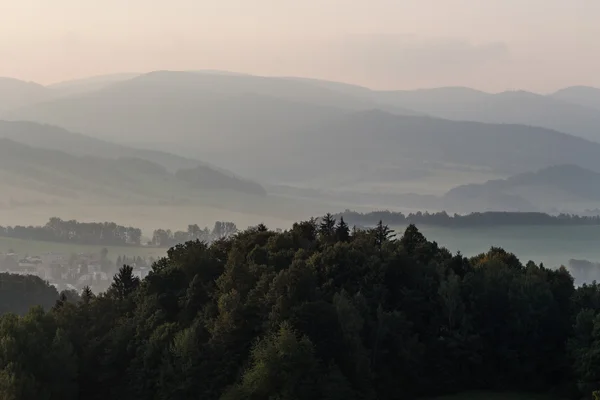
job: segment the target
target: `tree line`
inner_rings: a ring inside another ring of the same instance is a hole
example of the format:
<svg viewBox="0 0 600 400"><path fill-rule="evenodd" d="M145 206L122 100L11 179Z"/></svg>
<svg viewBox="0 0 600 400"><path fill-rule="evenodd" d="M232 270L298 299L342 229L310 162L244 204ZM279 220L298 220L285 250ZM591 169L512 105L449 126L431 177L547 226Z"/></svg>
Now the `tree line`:
<svg viewBox="0 0 600 400"><path fill-rule="evenodd" d="M574 214L565 214L553 215L537 212L479 212L462 215L456 214L450 215L444 211L434 213L420 212L405 214L401 212L383 211L378 211L363 213L347 210L334 215L335 219L342 217L352 225L363 226L374 226L378 221L383 220L392 225L401 225L405 226L410 224L451 227L455 228L464 227L482 227L532 225L600 225L600 215L590 216L582 216Z"/></svg>
<svg viewBox="0 0 600 400"><path fill-rule="evenodd" d="M141 245L142 230L138 228L122 226L112 222L97 222L87 223L74 220L63 220L53 216L44 226L24 226L4 227L0 226L0 236L30 240L61 242L84 244L103 245Z"/></svg>
<svg viewBox="0 0 600 400"><path fill-rule="evenodd" d="M189 225L187 231L175 231L160 229L155 230L153 233L151 244L155 246L166 247L171 247L189 241L198 240L208 243L228 237L238 232L237 226L232 222L216 221L212 230L207 227L201 229L197 224Z"/></svg>
<svg viewBox="0 0 600 400"><path fill-rule="evenodd" d="M112 222L97 222L87 223L74 220L65 220L53 216L44 226L22 226L6 227L0 226L0 237L8 237L29 240L112 246L142 246L142 232L140 228L122 226ZM235 224L231 222L216 221L211 231L208 227L200 228L197 224L189 225L187 231L173 231L166 229L158 229L154 231L151 241L145 244L163 247L169 247L192 240L204 241L209 243L235 234L238 230Z"/></svg>
<svg viewBox="0 0 600 400"><path fill-rule="evenodd" d="M185 399L192 398L234 400L267 399L297 400L410 399L474 390L512 390L590 398L600 387L600 285L595 283L576 287L566 268L551 269L533 262L522 263L515 255L497 247L470 259L450 252L427 240L413 224L398 236L382 222L367 230L350 228L344 219L328 216L297 223L288 231L274 232L261 225L212 242L192 241L170 248L166 257L154 263L151 274L141 281L134 276L132 268L123 265L107 292L95 295L86 289L77 302L61 297L49 312L35 307L26 316L5 315L0 318L0 397L7 399Z"/></svg>

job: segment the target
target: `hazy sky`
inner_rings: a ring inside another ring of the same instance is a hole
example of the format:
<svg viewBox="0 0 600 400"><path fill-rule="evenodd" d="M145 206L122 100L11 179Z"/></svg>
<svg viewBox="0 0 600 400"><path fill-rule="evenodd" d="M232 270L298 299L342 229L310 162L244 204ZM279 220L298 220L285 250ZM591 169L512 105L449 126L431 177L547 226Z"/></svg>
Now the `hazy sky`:
<svg viewBox="0 0 600 400"><path fill-rule="evenodd" d="M291 75L317 77L356 83L378 88L408 88L453 85L470 86L488 90L499 90L521 88L544 92L563 86L582 84L600 86L600 0L168 0L0 0L0 75L46 83L100 74L122 72L143 72L161 69L185 70L218 69L268 75Z"/></svg>

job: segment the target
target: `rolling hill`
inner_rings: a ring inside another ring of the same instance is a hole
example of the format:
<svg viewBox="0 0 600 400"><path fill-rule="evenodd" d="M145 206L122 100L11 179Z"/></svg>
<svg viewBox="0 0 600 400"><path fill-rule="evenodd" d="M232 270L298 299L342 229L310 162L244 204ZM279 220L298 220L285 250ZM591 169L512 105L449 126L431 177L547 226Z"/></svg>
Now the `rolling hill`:
<svg viewBox="0 0 600 400"><path fill-rule="evenodd" d="M15 79L0 77L0 113L4 112L11 109L48 100L52 98L52 91L45 87L36 83L23 81Z"/></svg>
<svg viewBox="0 0 600 400"><path fill-rule="evenodd" d="M419 180L428 170L440 167L466 171L473 168L484 169L509 175L559 164L576 163L590 169L600 171L600 144L555 131L521 125L489 124L470 122L459 122L423 117L400 116L378 111L352 113L289 137L280 150L285 150L290 164L308 174L331 170L344 171L371 179L376 177L394 180L396 176ZM386 172L372 173L374 168L392 169ZM305 154L310 154L310 163L303 162ZM423 174L408 172L415 169L422 170Z"/></svg>
<svg viewBox="0 0 600 400"><path fill-rule="evenodd" d="M269 189L282 196L332 200L338 203L377 206L385 205L426 204L434 209L446 191L465 184L479 184L557 165L575 164L592 171L600 171L600 144L580 137L596 138L600 115L589 103L565 98L573 88L547 96L524 92L487 93L461 87L411 91L376 91L350 84L292 77L269 78L211 71L181 72L159 71L137 76L109 76L54 86L52 90L71 87L88 88L69 95L19 107L7 113L9 119L34 121L63 127L69 130L26 122L0 123L0 136L33 146L65 151L81 157L134 158L162 165L173 179L186 182L191 189L204 185L203 174L194 169L217 165L242 172L245 177L269 184ZM498 192L489 203L516 208L530 207L526 196ZM445 201L453 202L452 191ZM73 134L68 131L79 132L87 136Z"/></svg>
<svg viewBox="0 0 600 400"><path fill-rule="evenodd" d="M210 166L200 161L156 150L147 150L125 146L101 140L80 134L71 132L55 126L24 121L6 121L0 120L0 137L31 146L45 149L65 151L73 155L86 156L96 156L106 158L138 158L158 163L173 172L183 168L194 168L200 165L208 166L214 169L218 167Z"/></svg>
<svg viewBox="0 0 600 400"><path fill-rule="evenodd" d="M99 91L58 99L21 108L6 114L6 119L33 121L55 125L91 136L127 144L156 148L220 164L225 149L236 148L240 151L252 151L256 141L267 140L274 144L287 131L308 126L347 112L368 109L383 108L396 113L415 114L410 111L388 106L309 83L281 78L266 78L250 76L186 72L155 72L109 86Z"/></svg>
<svg viewBox="0 0 600 400"><path fill-rule="evenodd" d="M373 98L380 102L399 107L404 107L436 117L454 120L494 123L518 124L541 127L556 130L592 140L600 141L600 134L597 129L600 124L600 110L589 108L589 104L583 105L579 102L566 101L560 96L546 96L523 91L514 91L492 94L465 88L440 88L423 90L379 92L375 93Z"/></svg>
<svg viewBox="0 0 600 400"><path fill-rule="evenodd" d="M444 206L450 209L455 209L459 206L471 210L489 210L530 211L537 210L548 211L581 210L600 203L600 173L594 172L575 165L557 165L534 172L523 173L501 180L494 180L481 184L473 184L460 186L449 191L443 198Z"/></svg>
<svg viewBox="0 0 600 400"><path fill-rule="evenodd" d="M238 198L242 196L252 196L263 197L267 194L260 185L231 176L204 166L179 170L175 175L159 164L137 158L123 158L111 159L89 156L76 156L60 151L36 148L6 139L0 139L0 182L3 204L53 204L57 203L100 204L112 203L119 204L202 204L214 202L223 202L226 197ZM195 178L195 185L188 183Z"/></svg>
<svg viewBox="0 0 600 400"><path fill-rule="evenodd" d="M145 74L115 74L64 82L44 87L40 85L11 80L12 85L18 84L20 95L4 96L13 99L10 104L0 96L0 111L4 110L6 118L48 123L86 134L104 134L103 138L139 144L143 129L146 138L159 145L155 133L168 128L163 122L176 120L185 121L182 127L169 127L178 136L189 136L208 127L229 131L234 120L257 129L277 130L282 128L276 122L282 110L274 110L272 124L258 122L268 117L259 113L261 103L273 99L284 102L280 105L302 109L305 120L318 119L320 113L315 108L327 109L329 113L377 109L401 115L426 115L446 119L477 122L518 124L543 127L598 141L600 137L596 128L600 123L600 90L589 87L570 87L547 96L523 91L512 91L493 94L462 87L448 87L407 91L377 91L356 85L313 79L289 77L264 77L215 71L158 71ZM100 127L101 118L90 115L96 107L103 116L111 99L117 108L127 104L132 107L132 129L124 135L118 109L113 111L118 118L112 125L107 123ZM157 125L136 123L136 114L155 113L160 109L163 119ZM245 107L257 112L255 118L237 114ZM221 125L214 114L232 117L230 124ZM202 117L210 117L205 124L188 114L194 110ZM291 110L290 125L299 122ZM0 93L15 93L15 90L4 90L0 80ZM228 100L233 103L231 107L224 105ZM216 104L212 107L208 104L212 99Z"/></svg>
<svg viewBox="0 0 600 400"><path fill-rule="evenodd" d="M52 92L54 97L61 97L82 94L99 90L116 83L135 78L141 74L137 73L120 73L118 74L113 74L103 75L86 78L70 80L56 83L47 86Z"/></svg>
<svg viewBox="0 0 600 400"><path fill-rule="evenodd" d="M410 109L454 119L476 119L506 123L515 120L531 125L535 116L540 125L554 125L551 120L558 120L563 127L571 121L578 126L600 126L600 114L573 104L529 93L508 93L493 95L464 88L447 88L410 92L377 92L356 86L316 80L293 78L265 78L245 75L163 71L143 75L113 84L95 92L45 102L15 110L9 115L13 119L39 121L56 125L94 137L170 152L224 166L253 179L278 184L322 187L334 183L342 187L369 180L387 184L426 177L433 170L476 171L503 176L558 164L577 163L587 168L600 170L598 145L555 131L527 126L453 121L415 115ZM465 179L449 182L451 186L470 181L465 172ZM477 181L486 181L482 175Z"/></svg>
<svg viewBox="0 0 600 400"><path fill-rule="evenodd" d="M598 110L600 111L600 89L592 87L582 86L573 86L558 91L552 94L551 97L564 101Z"/></svg>

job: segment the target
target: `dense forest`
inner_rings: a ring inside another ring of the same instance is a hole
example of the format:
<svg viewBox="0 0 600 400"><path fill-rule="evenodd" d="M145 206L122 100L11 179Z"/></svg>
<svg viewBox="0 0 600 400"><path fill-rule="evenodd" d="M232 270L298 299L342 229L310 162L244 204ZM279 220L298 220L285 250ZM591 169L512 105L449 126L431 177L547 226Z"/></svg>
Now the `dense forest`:
<svg viewBox="0 0 600 400"><path fill-rule="evenodd" d="M351 225L364 226L373 226L382 219L391 225L400 225L405 226L410 224L449 227L455 228L464 227L489 227L507 225L517 226L521 225L600 225L600 215L588 216L581 216L573 214L564 214L554 215L538 212L504 212L500 211L488 212L477 212L464 215L455 214L451 215L444 211L435 213L420 212L405 214L401 212L383 211L378 211L363 213L348 210L334 215L335 219L342 217Z"/></svg>
<svg viewBox="0 0 600 400"><path fill-rule="evenodd" d="M123 266L106 292L96 295L85 289L80 300L70 301L63 295L48 312L36 307L21 318L9 313L0 318L0 391L3 399L298 399L409 399L476 389L529 391L587 397L600 388L600 285L593 284L575 288L570 273L563 268L555 270L530 262L523 264L515 256L497 247L470 259L450 252L427 240L413 224L398 236L382 223L369 230L352 229L343 221L328 215L320 219L296 223L289 231L274 232L261 225L211 243L192 241L171 248L165 258L154 263L151 274L142 281L133 276L131 267Z"/></svg>

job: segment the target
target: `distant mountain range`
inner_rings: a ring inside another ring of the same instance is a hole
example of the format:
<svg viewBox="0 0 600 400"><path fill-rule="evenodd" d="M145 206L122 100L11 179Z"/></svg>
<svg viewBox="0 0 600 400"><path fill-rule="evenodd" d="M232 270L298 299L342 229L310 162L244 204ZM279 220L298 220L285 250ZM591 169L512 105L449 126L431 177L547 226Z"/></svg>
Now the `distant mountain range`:
<svg viewBox="0 0 600 400"><path fill-rule="evenodd" d="M493 95L468 89L450 88L409 92L378 92L351 85L307 79L258 77L243 75L164 71L147 74L115 83L100 90L18 108L5 115L12 119L45 122L98 138L167 151L244 172L249 177L273 183L327 185L339 178L343 181L375 179L390 181L399 169L417 170L409 176L420 176L434 168L481 168L505 175L546 167L554 164L577 163L587 168L600 169L597 159L598 145L558 132L514 123L564 128L571 121L578 126L564 131L590 137L600 123L600 112L548 96L517 92ZM483 120L489 123L457 122L424 116L423 113L453 119Z"/></svg>
<svg viewBox="0 0 600 400"><path fill-rule="evenodd" d="M377 91L355 85L314 79L285 77L263 77L216 71L198 71L186 72L158 71L146 74L114 74L58 83L47 87L6 78L0 79L0 110L12 110L8 115L14 118L51 123L84 133L90 129L88 122L90 116L74 117L81 111L86 112L89 105L101 106L105 100L126 100L139 111L149 111L161 105L173 105L178 101L191 107L185 100L210 99L212 95L218 97L261 96L299 103L352 111L376 109L402 115L426 115L446 119L492 123L520 124L547 128L594 140L600 140L596 127L600 120L600 89L582 86L569 87L549 95L542 95L524 91L512 91L493 94L466 88L452 87L406 91ZM184 129L200 129L206 127L189 122ZM107 138L113 135L118 126L112 126L113 130L103 131ZM74 100L80 100L84 103L72 109ZM200 113L205 105L197 104ZM224 113L235 110L222 109ZM180 116L185 116L185 111L181 110ZM152 139L152 131L146 135Z"/></svg>
<svg viewBox="0 0 600 400"><path fill-rule="evenodd" d="M170 179L198 189L210 187L202 177L204 170L243 183L230 170L267 185L269 190L288 197L324 198L360 205L403 205L419 203L435 208L444 205L490 209L547 209L554 204L580 206L598 200L573 189L544 186L546 197L538 199L539 185L516 185L510 176L571 165L593 174L600 171L600 89L573 86L548 95L517 91L492 94L461 87L402 91L376 91L355 85L312 79L288 77L270 78L215 71L172 72L159 71L147 74L119 74L44 86L12 80L0 80L0 116L13 122L0 122L0 137L44 150L59 150L76 158L137 159L163 167ZM241 184L235 186L242 192L255 190ZM584 182L590 177L580 172Z"/></svg>
<svg viewBox="0 0 600 400"><path fill-rule="evenodd" d="M600 110L591 108L587 106L580 95L574 95L571 101L564 101L559 94L545 96L523 91L515 91L492 94L482 92L466 88L442 88L425 90L380 92L374 96L379 101L399 107L404 107L433 116L452 120L515 124L541 127L559 131L596 141L600 141L600 133L597 129L600 125Z"/></svg>

